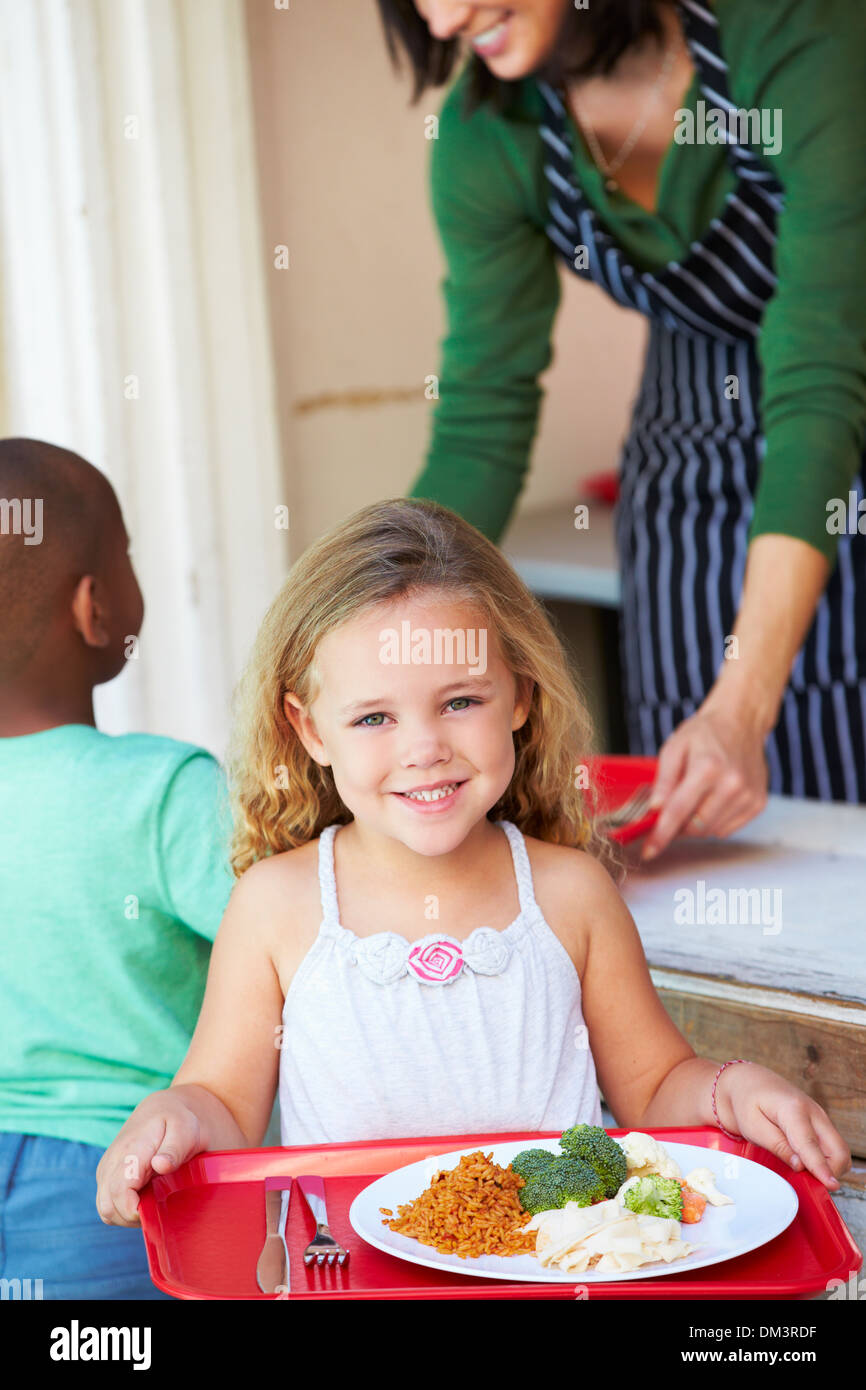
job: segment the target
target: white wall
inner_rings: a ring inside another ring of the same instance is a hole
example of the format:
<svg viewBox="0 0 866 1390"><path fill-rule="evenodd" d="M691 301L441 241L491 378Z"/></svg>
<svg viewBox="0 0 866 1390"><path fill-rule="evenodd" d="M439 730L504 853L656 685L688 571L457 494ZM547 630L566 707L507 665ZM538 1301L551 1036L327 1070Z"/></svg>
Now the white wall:
<svg viewBox="0 0 866 1390"><path fill-rule="evenodd" d="M416 107L409 105L409 83L391 70L374 0L290 0L290 9L277 9L273 0L246 0L279 411L293 503L293 554L351 511L374 499L407 492L424 459L431 405L423 396L424 377L437 371L438 343L445 325L439 291L443 265L425 187L429 149L423 117L440 109L445 90L427 91ZM565 272L565 291L556 326L554 362L544 380L547 392L531 475L520 508L571 500L580 475L615 465L637 379L646 326L639 315L619 309L599 291ZM290 269L274 270L270 255L277 243L289 246Z"/></svg>

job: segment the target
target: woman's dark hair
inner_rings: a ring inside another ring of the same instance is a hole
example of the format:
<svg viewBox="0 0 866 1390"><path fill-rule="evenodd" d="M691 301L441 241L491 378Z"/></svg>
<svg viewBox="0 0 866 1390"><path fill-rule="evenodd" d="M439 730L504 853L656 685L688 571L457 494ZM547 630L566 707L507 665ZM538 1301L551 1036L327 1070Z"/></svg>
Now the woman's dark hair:
<svg viewBox="0 0 866 1390"><path fill-rule="evenodd" d="M585 9L567 7L555 49L538 73L554 84L566 78L608 74L625 50L649 37L661 40L665 33L658 9L675 0L591 0ZM427 88L444 84L450 77L460 51L459 40L440 40L433 37L412 0L377 0L384 27L389 54L395 67L400 67L400 48L408 57L414 73L413 105ZM486 103L505 113L514 99L517 83L496 78L481 59L472 53L466 96L466 114Z"/></svg>

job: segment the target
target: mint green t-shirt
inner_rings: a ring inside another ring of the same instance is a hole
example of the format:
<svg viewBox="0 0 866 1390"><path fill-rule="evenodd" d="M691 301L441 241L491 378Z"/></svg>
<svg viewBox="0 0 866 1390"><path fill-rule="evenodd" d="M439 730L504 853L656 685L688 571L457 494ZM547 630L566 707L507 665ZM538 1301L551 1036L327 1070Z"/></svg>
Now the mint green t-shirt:
<svg viewBox="0 0 866 1390"><path fill-rule="evenodd" d="M205 749L149 733L109 736L88 725L70 724L0 742L0 1130L50 1136L108 1147L139 1100L170 1084L185 1055L201 1006L211 947L234 882L228 863L230 820L222 768Z"/></svg>

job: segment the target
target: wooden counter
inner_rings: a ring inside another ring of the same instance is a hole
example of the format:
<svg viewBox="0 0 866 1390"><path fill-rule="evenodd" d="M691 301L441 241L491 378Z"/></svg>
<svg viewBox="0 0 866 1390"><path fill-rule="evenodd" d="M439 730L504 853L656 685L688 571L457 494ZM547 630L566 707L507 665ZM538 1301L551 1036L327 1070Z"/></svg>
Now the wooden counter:
<svg viewBox="0 0 866 1390"><path fill-rule="evenodd" d="M636 845L628 849L629 872L622 891L637 924L655 983L672 1018L698 1053L723 1059L744 1055L773 1068L813 1096L827 1111L857 1157L866 1157L866 807L772 796L764 813L727 840L679 839L651 864L640 866Z"/></svg>

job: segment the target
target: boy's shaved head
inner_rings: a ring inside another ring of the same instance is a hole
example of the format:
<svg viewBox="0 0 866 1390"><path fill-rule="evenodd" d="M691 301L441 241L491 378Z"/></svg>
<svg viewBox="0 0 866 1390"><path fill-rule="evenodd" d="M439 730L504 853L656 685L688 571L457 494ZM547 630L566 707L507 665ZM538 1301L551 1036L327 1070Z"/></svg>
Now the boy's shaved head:
<svg viewBox="0 0 866 1390"><path fill-rule="evenodd" d="M51 629L58 614L69 608L77 583L86 574L102 576L111 546L124 531L120 507L110 482L98 469L73 452L42 441L23 438L0 439L0 681L14 678L24 670Z"/></svg>

